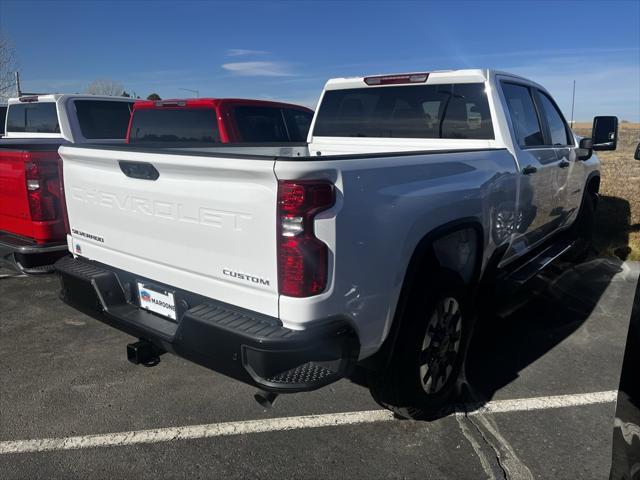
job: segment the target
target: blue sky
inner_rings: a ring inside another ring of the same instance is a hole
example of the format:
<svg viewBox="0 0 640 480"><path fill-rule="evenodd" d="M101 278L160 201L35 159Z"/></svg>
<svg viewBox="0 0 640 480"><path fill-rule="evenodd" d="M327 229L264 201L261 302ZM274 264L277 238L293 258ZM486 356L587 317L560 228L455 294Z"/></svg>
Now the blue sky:
<svg viewBox="0 0 640 480"><path fill-rule="evenodd" d="M282 99L314 106L325 80L332 77L456 68L491 67L518 73L538 81L551 91L566 115L570 115L572 81L577 80L575 118L584 121L597 114L614 114L632 121L640 121L640 1L441 2L240 2L91 2L39 2L0 0L0 28L14 43L21 70L23 91L82 92L93 79L108 78L121 82L128 91L144 97L155 90L164 98L191 96L183 88L199 90L201 96Z"/></svg>

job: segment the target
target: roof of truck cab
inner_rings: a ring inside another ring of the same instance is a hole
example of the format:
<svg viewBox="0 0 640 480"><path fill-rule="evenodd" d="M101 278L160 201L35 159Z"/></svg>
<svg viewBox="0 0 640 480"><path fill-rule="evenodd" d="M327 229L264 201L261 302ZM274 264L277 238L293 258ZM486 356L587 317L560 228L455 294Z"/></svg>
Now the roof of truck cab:
<svg viewBox="0 0 640 480"><path fill-rule="evenodd" d="M148 109L168 107L191 108L215 108L224 105L237 105L293 108L307 111L313 114L312 110L304 106L282 102L269 101L265 100L230 98L183 98L181 99L147 100L137 101L134 105L134 110L141 109Z"/></svg>
<svg viewBox="0 0 640 480"><path fill-rule="evenodd" d="M24 95L20 97L8 98L8 105L32 102L56 102L60 100L76 99L85 100L95 100L118 101L124 101L133 102L135 99L128 97L97 95L83 94L46 94L42 95Z"/></svg>
<svg viewBox="0 0 640 480"><path fill-rule="evenodd" d="M426 69L421 71L394 73L375 74L357 77L335 78L328 80L325 86L325 90L361 88L370 86L365 83L365 79L371 77L402 76L429 73L426 82L413 83L413 85L422 85L448 83L477 83L487 81L490 77L498 74L529 81L522 77L506 72L491 69L481 68L477 69L444 70L430 71ZM374 85L370 88L375 88L380 86L384 87L388 85ZM410 84L397 84L395 85L411 85Z"/></svg>

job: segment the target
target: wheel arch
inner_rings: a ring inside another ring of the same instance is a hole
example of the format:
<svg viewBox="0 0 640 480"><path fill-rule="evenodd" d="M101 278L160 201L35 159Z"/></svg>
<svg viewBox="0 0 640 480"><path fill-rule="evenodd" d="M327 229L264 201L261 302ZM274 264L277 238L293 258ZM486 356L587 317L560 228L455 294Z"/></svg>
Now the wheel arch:
<svg viewBox="0 0 640 480"><path fill-rule="evenodd" d="M406 268L400 294L396 306L392 322L386 337L380 349L375 354L364 361L363 366L374 369L386 366L390 360L395 349L398 336L412 288L421 280L420 272L445 269L453 274L457 274L465 285L478 285L481 275L485 240L484 229L477 217L466 217L448 222L435 228L424 235L416 245L411 256ZM458 235L468 235L469 232L473 232L474 239L470 241L473 245L471 264L465 263L465 271L461 271L452 264L452 254L458 244L447 244L447 240Z"/></svg>
<svg viewBox="0 0 640 480"><path fill-rule="evenodd" d="M601 177L599 171L592 171L587 178L585 191L593 193L598 193L600 185Z"/></svg>
<svg viewBox="0 0 640 480"><path fill-rule="evenodd" d="M600 183L601 179L600 173L598 170L590 172L585 182L585 187L583 192L581 201L579 211L582 210L585 200L586 196L590 194L594 196L595 201L595 205L597 205L599 194Z"/></svg>

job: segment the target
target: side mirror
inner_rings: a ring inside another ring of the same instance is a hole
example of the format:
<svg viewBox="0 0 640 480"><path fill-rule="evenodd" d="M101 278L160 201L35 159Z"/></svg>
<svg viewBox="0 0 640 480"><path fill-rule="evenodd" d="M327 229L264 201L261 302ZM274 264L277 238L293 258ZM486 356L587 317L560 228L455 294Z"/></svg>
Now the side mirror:
<svg viewBox="0 0 640 480"><path fill-rule="evenodd" d="M582 138L579 142L577 153L578 159L584 161L590 159L592 155L593 149L593 140L590 138Z"/></svg>
<svg viewBox="0 0 640 480"><path fill-rule="evenodd" d="M639 160L640 160L640 142L637 147L635 152L634 159Z"/></svg>
<svg viewBox="0 0 640 480"><path fill-rule="evenodd" d="M593 147L593 139L591 138L582 138L579 143L579 148L584 149L592 149Z"/></svg>
<svg viewBox="0 0 640 480"><path fill-rule="evenodd" d="M616 150L617 146L618 132L618 118L614 116L599 116L594 118L592 132L593 150L599 151Z"/></svg>

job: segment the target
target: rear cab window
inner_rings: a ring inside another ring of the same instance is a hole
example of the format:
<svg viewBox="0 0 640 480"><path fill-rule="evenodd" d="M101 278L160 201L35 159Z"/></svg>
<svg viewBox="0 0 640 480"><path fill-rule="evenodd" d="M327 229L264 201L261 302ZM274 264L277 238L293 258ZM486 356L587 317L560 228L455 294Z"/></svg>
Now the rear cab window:
<svg viewBox="0 0 640 480"><path fill-rule="evenodd" d="M317 117L313 133L314 136L341 137L410 138L429 139L475 139L490 140L495 138L489 105L484 83L461 83L407 86L393 86L330 90L325 92Z"/></svg>
<svg viewBox="0 0 640 480"><path fill-rule="evenodd" d="M156 143L183 145L188 144L200 145L205 144L217 144L221 143L217 117L217 111L213 108L180 108L161 107L157 108L146 108L134 110L131 121L131 126L129 137L129 144Z"/></svg>
<svg viewBox="0 0 640 480"><path fill-rule="evenodd" d="M87 139L125 139L126 135L131 113L132 103L128 102L92 100L74 100L77 118L82 135Z"/></svg>
<svg viewBox="0 0 640 480"><path fill-rule="evenodd" d="M36 133L59 134L60 128L58 119L56 102L30 102L26 103L11 104L8 108L7 123L7 132L26 133Z"/></svg>
<svg viewBox="0 0 640 480"><path fill-rule="evenodd" d="M234 117L240 137L240 142L289 142L289 137L281 109L276 107L248 106L238 106L234 108Z"/></svg>

